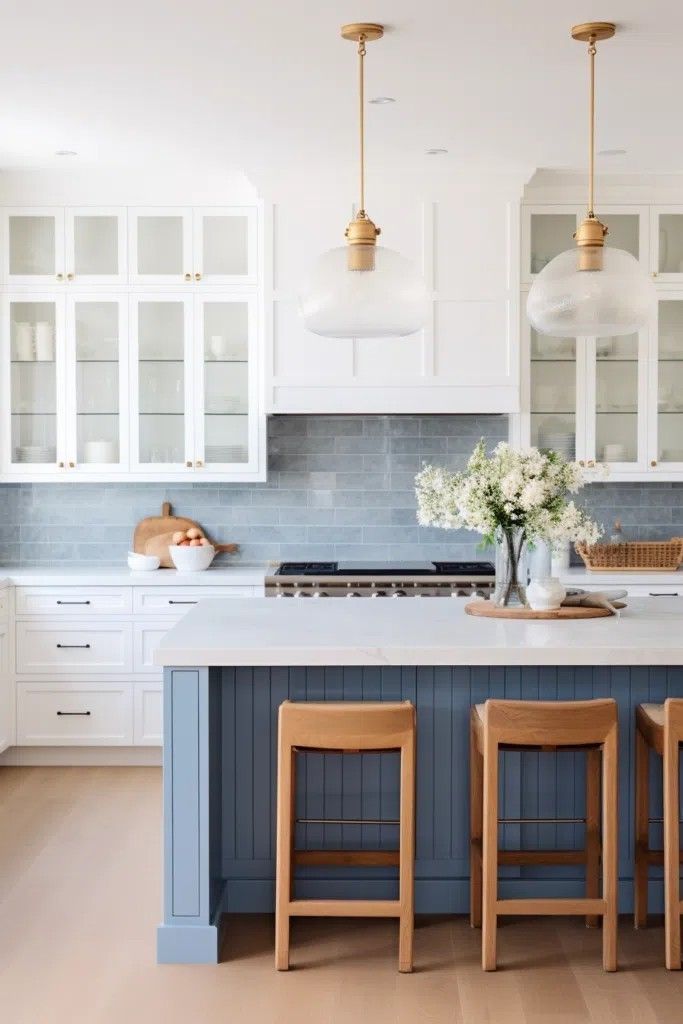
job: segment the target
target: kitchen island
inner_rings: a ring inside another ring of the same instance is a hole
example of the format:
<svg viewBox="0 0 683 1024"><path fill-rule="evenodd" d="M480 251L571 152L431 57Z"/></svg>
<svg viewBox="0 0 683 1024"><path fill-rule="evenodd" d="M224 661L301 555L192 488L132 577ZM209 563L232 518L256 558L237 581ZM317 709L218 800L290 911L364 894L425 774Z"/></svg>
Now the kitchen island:
<svg viewBox="0 0 683 1024"><path fill-rule="evenodd" d="M463 599L280 601L265 598L203 601L169 631L154 658L164 669L164 920L157 933L159 962L217 962L222 914L273 910L277 709L283 700L412 700L418 713L416 888L417 913L466 913L469 899L468 724L470 706L489 697L568 700L612 696L618 701L620 732L619 902L622 912L631 909L632 865L632 760L634 707L639 703L683 695L683 600L664 597L633 599L620 617L563 622L484 619L466 616ZM310 819L395 820L399 785L393 755L303 755L298 772L297 817ZM502 754L501 817L582 819L585 807L584 758L579 752L542 753ZM338 869L310 867L299 874L296 891L307 897L392 898L396 883L391 868ZM500 889L502 898L582 895L582 867L502 867ZM396 844L394 824L305 824L297 827L298 848L390 848ZM501 827L501 845L519 848L581 848L584 826L572 820L559 824L507 824ZM661 903L661 881L652 878L652 908ZM653 814L659 817L657 775L653 773Z"/></svg>

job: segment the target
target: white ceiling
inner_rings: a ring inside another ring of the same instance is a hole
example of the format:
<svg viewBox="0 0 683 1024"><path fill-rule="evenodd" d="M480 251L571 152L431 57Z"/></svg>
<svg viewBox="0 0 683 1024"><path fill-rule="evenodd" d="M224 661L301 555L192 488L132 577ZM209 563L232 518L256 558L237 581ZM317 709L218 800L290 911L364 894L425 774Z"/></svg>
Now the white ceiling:
<svg viewBox="0 0 683 1024"><path fill-rule="evenodd" d="M370 168L411 168L428 174L436 160L452 168L531 174L536 167L584 167L586 147L587 63L584 47L569 38L571 23L598 18L618 21L621 31L598 48L598 147L627 149L627 156L603 158L600 166L611 171L683 172L683 138L680 109L683 92L683 4L678 0L613 0L608 10L579 1L575 6L550 0L382 0L352 5L332 0L119 0L115 2L26 0L5 7L0 36L0 166L6 168L63 166L56 149L75 149L80 166L133 164L184 165L197 172L243 170L255 180L299 171L352 177L356 163L355 48L338 36L341 23L362 19L386 22L386 38L368 47L367 92L396 97L396 104L368 107ZM425 157L427 147L447 147L447 157Z"/></svg>

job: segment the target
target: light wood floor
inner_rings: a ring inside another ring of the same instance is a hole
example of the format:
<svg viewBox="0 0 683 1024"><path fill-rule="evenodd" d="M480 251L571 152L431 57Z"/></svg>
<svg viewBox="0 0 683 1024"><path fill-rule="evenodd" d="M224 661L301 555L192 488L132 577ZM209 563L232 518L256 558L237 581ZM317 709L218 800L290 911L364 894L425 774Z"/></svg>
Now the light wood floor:
<svg viewBox="0 0 683 1024"><path fill-rule="evenodd" d="M396 971L396 924L385 920L294 920L291 972L279 975L273 968L273 926L271 917L233 918L220 966L156 966L154 958L155 928L160 916L160 771L153 768L0 768L0 1020L5 1024L257 1024L461 1024L680 1024L683 1020L683 975L667 973L662 967L663 941L661 926L634 934L627 919L620 926L620 973L606 976L600 966L600 932L586 930L580 920L514 919L500 928L500 971L484 975L479 968L479 934L471 931L465 918L419 921L415 943L416 974L401 976Z"/></svg>

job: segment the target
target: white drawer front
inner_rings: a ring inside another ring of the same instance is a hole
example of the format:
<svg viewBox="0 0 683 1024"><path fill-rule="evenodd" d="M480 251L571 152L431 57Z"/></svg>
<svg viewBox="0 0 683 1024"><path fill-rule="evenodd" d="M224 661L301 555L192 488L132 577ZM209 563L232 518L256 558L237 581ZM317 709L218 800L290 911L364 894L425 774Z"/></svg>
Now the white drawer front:
<svg viewBox="0 0 683 1024"><path fill-rule="evenodd" d="M146 589L135 589L133 604L135 614L167 615L179 618L191 607L203 600L219 598L250 598L258 588L247 586L225 586L217 587L186 588L182 587L161 587Z"/></svg>
<svg viewBox="0 0 683 1024"><path fill-rule="evenodd" d="M144 623L135 623L134 628L133 644L134 648L134 669L135 673L154 672L159 676L161 669L153 663L153 654L161 641L173 624L168 619L164 621Z"/></svg>
<svg viewBox="0 0 683 1024"><path fill-rule="evenodd" d="M132 670L132 632L130 623L101 624L67 622L45 623L41 622L21 621L16 623L16 665L18 673L65 673L125 672Z"/></svg>
<svg viewBox="0 0 683 1024"><path fill-rule="evenodd" d="M77 616L81 617L96 614L129 614L132 609L132 595L131 588L121 587L90 587L86 588L54 587L19 587L16 591L16 616L41 615Z"/></svg>
<svg viewBox="0 0 683 1024"><path fill-rule="evenodd" d="M163 694L161 684L142 682L137 681L135 685L134 698L134 744L139 745L158 746L162 744L163 738Z"/></svg>
<svg viewBox="0 0 683 1024"><path fill-rule="evenodd" d="M131 745L133 736L132 721L132 697L129 684L104 684L96 688L96 684L84 685L62 683L53 685L49 684L18 682L17 687L17 744L22 745Z"/></svg>

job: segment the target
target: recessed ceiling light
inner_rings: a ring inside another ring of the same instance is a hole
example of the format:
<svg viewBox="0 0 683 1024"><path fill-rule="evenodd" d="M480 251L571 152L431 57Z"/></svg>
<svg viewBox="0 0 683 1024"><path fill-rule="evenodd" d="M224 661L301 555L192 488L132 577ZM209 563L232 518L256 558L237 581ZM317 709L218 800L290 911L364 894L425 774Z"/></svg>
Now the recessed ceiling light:
<svg viewBox="0 0 683 1024"><path fill-rule="evenodd" d="M59 157L74 157L78 155L76 151L65 149L55 151L55 155Z"/></svg>
<svg viewBox="0 0 683 1024"><path fill-rule="evenodd" d="M377 105L391 104L396 102L395 98L388 96L377 96L369 100L369 103Z"/></svg>
<svg viewBox="0 0 683 1024"><path fill-rule="evenodd" d="M433 156L438 155L445 155L448 153L448 149L444 148L440 148L430 148L425 151L425 154Z"/></svg>
<svg viewBox="0 0 683 1024"><path fill-rule="evenodd" d="M598 153L599 156L614 156L625 155L627 151L626 149L616 148L611 149L607 149L599 150Z"/></svg>

